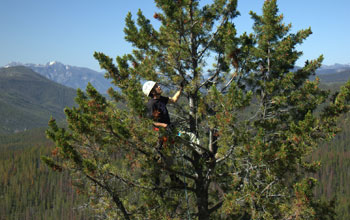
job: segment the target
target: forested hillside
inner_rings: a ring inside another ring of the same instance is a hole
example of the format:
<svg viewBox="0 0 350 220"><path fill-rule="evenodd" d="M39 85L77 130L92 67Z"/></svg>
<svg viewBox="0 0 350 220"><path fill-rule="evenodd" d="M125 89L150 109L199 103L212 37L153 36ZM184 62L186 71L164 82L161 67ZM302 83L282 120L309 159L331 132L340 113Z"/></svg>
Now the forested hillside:
<svg viewBox="0 0 350 220"><path fill-rule="evenodd" d="M340 131L331 142L325 143L312 154L312 160L317 160L321 161L321 169L313 176L320 181L314 193L320 198L335 199L336 203L336 207L337 219L341 219L345 220L350 219L350 187L349 185L350 179L350 128L349 124L350 120L350 114L344 116L338 121L340 129ZM320 75L320 80L324 83L320 86L332 92L338 91L342 84L349 79L350 75L348 72L341 72L337 73Z"/></svg>
<svg viewBox="0 0 350 220"><path fill-rule="evenodd" d="M78 196L71 184L71 179L68 174L56 173L48 169L40 160L40 156L51 154L52 149L52 144L45 138L44 129L36 129L31 131L23 132L14 135L0 136L0 205L0 219L46 219L50 219L54 220L59 219L89 219L88 211L82 208L84 199L84 196Z"/></svg>
<svg viewBox="0 0 350 220"><path fill-rule="evenodd" d="M51 115L59 120L64 118L63 108L67 106L73 106L75 94L75 90L53 82L25 67L11 67L7 68L0 68L0 133L11 133L33 128L46 126Z"/></svg>
<svg viewBox="0 0 350 220"><path fill-rule="evenodd" d="M350 129L349 124L350 116L345 117L339 122L342 130L335 138L332 142L325 144L315 152L312 157L316 160L320 160L322 165L321 168L314 177L319 180L319 184L315 191L316 194L321 198L336 199L336 207L337 219L341 219L345 220L350 219L350 146Z"/></svg>

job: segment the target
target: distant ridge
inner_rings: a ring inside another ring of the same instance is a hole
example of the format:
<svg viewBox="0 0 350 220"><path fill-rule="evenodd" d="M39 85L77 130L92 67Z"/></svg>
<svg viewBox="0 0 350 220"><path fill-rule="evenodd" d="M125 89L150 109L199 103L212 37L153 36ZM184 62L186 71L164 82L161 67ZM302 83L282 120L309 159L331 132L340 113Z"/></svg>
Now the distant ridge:
<svg viewBox="0 0 350 220"><path fill-rule="evenodd" d="M84 90L89 82L101 93L106 94L108 89L112 86L110 82L105 78L103 72L98 72L88 68L83 67L79 67L68 65L55 61L52 61L45 64L46 65L28 63L24 64L17 62L12 62L5 66L5 68L17 66L24 66L29 68L43 76L49 79L58 83L75 89L79 88Z"/></svg>
<svg viewBox="0 0 350 220"><path fill-rule="evenodd" d="M335 63L337 64L329 65L323 65L315 72L319 75L326 74L331 74L343 72L348 71L350 71L350 64L341 64Z"/></svg>
<svg viewBox="0 0 350 220"><path fill-rule="evenodd" d="M75 89L80 88L84 91L89 81L101 94L106 94L108 89L112 86L111 82L105 78L103 72L98 72L88 68L82 67L78 67L64 64L57 61L51 61L43 65L41 64L36 64L28 63L24 64L19 62L12 62L3 67L7 68L17 66L24 66L29 68L43 76L49 79L58 83ZM320 76L323 75L328 75L322 78L327 81L333 81L332 76L327 76L330 74L338 74L335 79L338 83L341 76L339 75L344 75L344 72L350 71L350 64L340 64L336 63L332 65L323 65L316 71L316 75ZM295 68L291 71L295 71L302 67L295 66Z"/></svg>
<svg viewBox="0 0 350 220"><path fill-rule="evenodd" d="M350 68L349 70L345 70L337 72L329 73L318 74L317 76L320 80L321 83L344 83L350 80ZM315 76L314 76L310 78L313 79L315 79Z"/></svg>
<svg viewBox="0 0 350 220"><path fill-rule="evenodd" d="M58 120L62 120L65 116L63 110L67 106L73 106L76 93L74 89L63 86L48 79L35 72L29 68L22 66L13 67L0 68L0 133L11 133L39 127L47 126L48 121L51 115Z"/></svg>

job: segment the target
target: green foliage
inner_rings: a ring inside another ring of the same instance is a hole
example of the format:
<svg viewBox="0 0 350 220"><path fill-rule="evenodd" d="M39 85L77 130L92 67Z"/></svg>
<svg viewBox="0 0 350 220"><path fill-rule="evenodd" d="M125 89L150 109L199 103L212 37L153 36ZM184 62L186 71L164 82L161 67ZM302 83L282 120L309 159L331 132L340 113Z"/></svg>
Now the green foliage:
<svg viewBox="0 0 350 220"><path fill-rule="evenodd" d="M85 93L78 90L76 102L79 106L65 109L69 129L59 128L53 119L49 122L48 137L54 141L58 150L56 157L43 159L49 166L69 170L89 196L92 208L100 218L147 219L334 219L334 203L315 200L313 193L317 180L305 175L319 168L319 163L308 160L310 154L318 148L321 142L331 140L338 131L337 119L349 110L350 82L344 85L331 101L329 91L320 88L318 79L312 81L308 80L322 64L323 56L305 63L304 67L293 72L294 64L303 53L295 49L311 34L311 29L290 33L291 26L283 23L283 16L278 14L277 0L268 0L264 2L262 14L250 13L254 21L253 33L237 37L233 22L238 13L236 0L218 0L201 8L196 0L156 0L156 5L161 11L153 15L161 24L157 31L140 10L136 22L129 13L126 18L125 39L135 47L132 53L116 58L116 64L107 56L101 53L94 54L101 67L107 70L106 77L112 79L114 84L120 88L121 92L110 90L112 101L104 99L90 84ZM167 131L162 129L158 132L153 131L151 121L145 117L145 105L147 97L142 96L141 85L142 80L155 80L171 93L179 84L184 84L184 99L171 110L177 117L177 130ZM122 102L126 103L127 109L117 109L116 105ZM178 130L187 131L180 136L176 135ZM213 65L209 67L208 62L213 58Z"/></svg>

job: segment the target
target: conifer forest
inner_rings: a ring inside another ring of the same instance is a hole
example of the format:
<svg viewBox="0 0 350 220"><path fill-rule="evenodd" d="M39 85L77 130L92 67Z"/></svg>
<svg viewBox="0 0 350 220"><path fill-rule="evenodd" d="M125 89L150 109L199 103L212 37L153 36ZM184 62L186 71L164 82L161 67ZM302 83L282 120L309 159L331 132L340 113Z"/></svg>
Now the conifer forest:
<svg viewBox="0 0 350 220"><path fill-rule="evenodd" d="M350 81L331 84L324 83L314 74L322 64L323 56L311 57L301 68L295 68L295 63L304 53L296 49L313 33L311 28L291 32L292 24L285 24L276 0L263 0L260 12L249 12L254 23L252 33L236 34L235 19L240 14L237 10L237 0L214 0L205 6L196 0L154 0L157 10L152 18L145 17L141 8L136 15L129 13L125 19L125 40L133 46L132 52L115 58L98 51L93 55L116 89L109 89L108 96L101 94L89 83L85 91L78 89L75 100L76 106L64 108L66 118L64 123L58 122L52 116L46 129L36 129L14 134L0 136L0 215L0 219L189 219L350 219L350 154L349 139ZM154 81L162 88L164 96L172 96L180 89L181 95L177 103L167 103L170 114L171 126L154 128L154 118L150 117L146 104L150 98L142 92L142 85L148 81Z"/></svg>

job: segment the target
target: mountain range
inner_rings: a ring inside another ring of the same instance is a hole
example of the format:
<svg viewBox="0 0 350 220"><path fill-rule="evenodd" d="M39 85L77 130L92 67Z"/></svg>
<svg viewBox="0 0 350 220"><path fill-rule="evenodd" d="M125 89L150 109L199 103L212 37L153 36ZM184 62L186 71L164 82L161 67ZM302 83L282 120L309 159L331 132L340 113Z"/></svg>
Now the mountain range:
<svg viewBox="0 0 350 220"><path fill-rule="evenodd" d="M112 85L101 75L103 74L86 68L74 67L57 62L50 62L45 65L25 64L20 66L20 63L12 63L3 68L0 68L0 133L11 133L37 127L47 126L47 123L51 115L60 120L65 118L63 110L66 106L73 106L76 92L73 88L78 88L85 89L87 83L90 82L96 87L104 91ZM317 74L323 84L334 83L342 83L350 79L350 65L335 65L320 68L321 73ZM327 71L332 72L327 75Z"/></svg>
<svg viewBox="0 0 350 220"><path fill-rule="evenodd" d="M24 66L29 68L43 76L53 81L58 83L75 89L80 88L84 91L89 81L101 94L106 94L109 87L113 85L105 78L103 72L98 72L94 70L88 68L82 67L78 67L64 64L56 61L52 61L45 64L39 64L12 62L5 66L5 68L17 66ZM333 65L324 65L315 72L321 79L321 81L331 82L334 80L337 82L345 77L349 78L350 74L350 64L339 64L337 63ZM297 69L301 67L296 67Z"/></svg>
<svg viewBox="0 0 350 220"><path fill-rule="evenodd" d="M350 64L340 64L336 63L332 65L323 65L315 72L319 75L328 74L338 73L348 71L350 71Z"/></svg>
<svg viewBox="0 0 350 220"><path fill-rule="evenodd" d="M35 72L31 69L23 66L15 66L17 67L0 68L0 133L11 133L39 127L46 127L51 115L58 120L63 120L65 117L63 110L66 106L73 106L76 94L75 90L52 81Z"/></svg>
<svg viewBox="0 0 350 220"><path fill-rule="evenodd" d="M103 72L98 72L88 68L82 67L78 67L64 64L56 61L52 61L47 63L43 65L41 64L37 64L27 63L25 64L17 62L12 62L5 66L5 68L17 66L24 66L29 68L43 76L53 81L66 86L76 89L80 88L84 91L89 81L101 94L106 94L109 87L111 87L111 83L104 76Z"/></svg>

